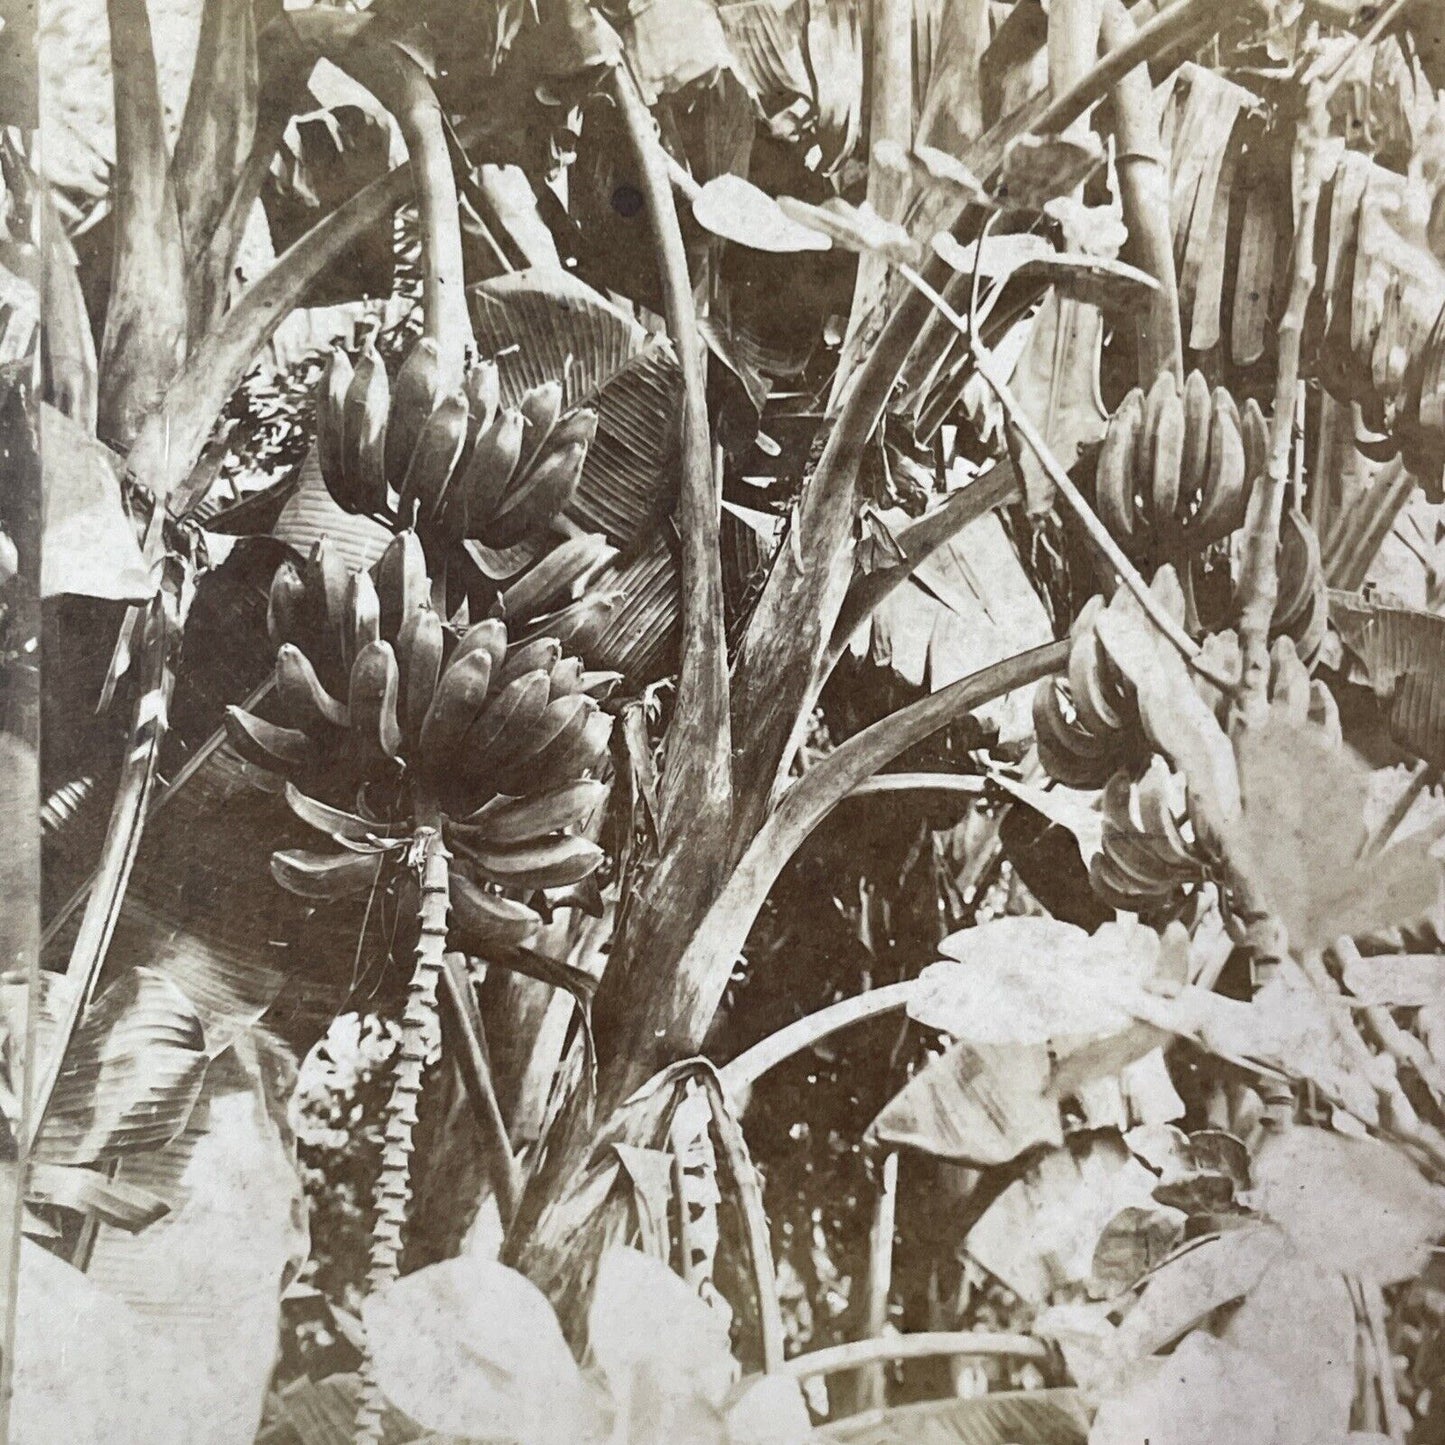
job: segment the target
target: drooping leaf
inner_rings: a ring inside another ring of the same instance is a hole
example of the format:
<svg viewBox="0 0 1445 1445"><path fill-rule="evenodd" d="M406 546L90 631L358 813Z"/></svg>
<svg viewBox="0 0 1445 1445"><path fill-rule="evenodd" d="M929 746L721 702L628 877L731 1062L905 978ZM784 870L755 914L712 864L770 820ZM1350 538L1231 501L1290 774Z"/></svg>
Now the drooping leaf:
<svg viewBox="0 0 1445 1445"><path fill-rule="evenodd" d="M47 404L41 404L41 444L44 460L44 507L41 592L45 598L69 594L137 602L151 598L157 583L143 560L134 526L122 507L117 458L67 416Z"/></svg>
<svg viewBox="0 0 1445 1445"><path fill-rule="evenodd" d="M69 1048L37 1146L37 1158L51 1164L86 1164L167 1143L183 1130L197 1100L208 1061L205 1036L194 1007L173 982L153 970L137 967L116 980L86 1012ZM52 1004L62 990L50 990Z"/></svg>
<svg viewBox="0 0 1445 1445"><path fill-rule="evenodd" d="M1005 917L952 934L938 946L947 961L925 968L908 1009L910 1016L926 1026L976 1044L1044 1044L1056 1038L1113 1034L1125 1030L1135 1017L1128 1005L1155 968L1159 951L1157 934L1139 923L1110 923L1091 935L1073 925L1044 917Z"/></svg>
<svg viewBox="0 0 1445 1445"><path fill-rule="evenodd" d="M92 1216L101 1223L132 1232L142 1229L164 1217L171 1207L167 1201L152 1192L118 1179L109 1179L98 1170L82 1167L69 1167L36 1163L31 1166L27 1180L27 1199L32 1203L49 1205Z"/></svg>
<svg viewBox="0 0 1445 1445"><path fill-rule="evenodd" d="M800 1445L812 1438L807 1407L797 1381L789 1376L772 1374L745 1378L735 1389L725 1410L728 1445Z"/></svg>
<svg viewBox="0 0 1445 1445"><path fill-rule="evenodd" d="M1430 1245L1445 1232L1445 1194L1427 1182L1401 1150L1374 1138L1354 1138L1316 1128L1299 1127L1267 1138L1254 1161L1254 1205L1286 1232L1304 1255L1341 1272L1374 1279L1385 1286L1413 1276L1422 1266Z"/></svg>
<svg viewBox="0 0 1445 1445"><path fill-rule="evenodd" d="M1351 750L1331 747L1315 728L1295 728L1276 719L1244 733L1237 747L1243 809L1239 862L1286 927L1292 948L1304 952L1322 950L1338 938L1411 925L1430 911L1440 893L1440 866L1430 857L1428 841L1417 835L1374 853L1362 867L1367 841L1365 818L1370 770Z"/></svg>
<svg viewBox="0 0 1445 1445"><path fill-rule="evenodd" d="M517 1441L521 1445L540 1445L556 1439L583 1439L596 1423L595 1408L546 1298L524 1276L493 1261L465 1255L413 1271L366 1301L363 1317L377 1381L391 1402L425 1428L461 1436Z"/></svg>
<svg viewBox="0 0 1445 1445"><path fill-rule="evenodd" d="M1184 1221L1176 1210L1133 1205L1122 1210L1109 1221L1095 1247L1089 1288L1095 1297L1106 1299L1116 1296L1131 1288L1150 1270L1163 1263L1182 1237Z"/></svg>
<svg viewBox="0 0 1445 1445"><path fill-rule="evenodd" d="M1131 1157L1115 1135L1094 1135L1080 1149L1057 1148L1045 1154L995 1199L967 1235L968 1254L1025 1299L1041 1305L1058 1289L1084 1284L1091 1278L1097 1246L1111 1220L1124 1208L1151 1208L1154 1177Z"/></svg>
<svg viewBox="0 0 1445 1445"><path fill-rule="evenodd" d="M681 585L678 559L664 529L660 529L647 546L628 561L614 564L598 575L592 589L599 593L615 591L619 599L601 636L588 652L588 661L597 668L621 673L635 684L647 683L675 669L681 608Z"/></svg>
<svg viewBox="0 0 1445 1445"><path fill-rule="evenodd" d="M1437 1007L1445 1002L1445 961L1435 954L1389 955L1366 957L1346 957L1343 966L1343 982L1353 997L1363 1006L1410 1007Z"/></svg>
<svg viewBox="0 0 1445 1445"><path fill-rule="evenodd" d="M1057 1145L1063 1141L1058 1102L1048 1096L1049 1058L1046 1046L974 1046L959 1042L915 1075L870 1124L864 1141L871 1146L916 1149L942 1159L978 1166L1001 1165L1040 1145Z"/></svg>
<svg viewBox="0 0 1445 1445"><path fill-rule="evenodd" d="M903 227L879 215L866 202L856 207L837 197L820 206L788 196L780 196L776 202L786 217L800 226L808 228L845 250L878 255L895 264L915 266L921 262L922 248L911 239Z"/></svg>
<svg viewBox="0 0 1445 1445"><path fill-rule="evenodd" d="M694 220L713 235L754 249L784 253L797 253L828 250L832 244L829 238L817 230L790 217L773 197L742 177L728 174L709 180L692 202Z"/></svg>
<svg viewBox="0 0 1445 1445"><path fill-rule="evenodd" d="M563 272L523 271L474 286L469 294L479 351L498 360L504 405L514 405L526 390L548 380L562 381L565 408L595 400L599 416L596 437L588 450L579 487L567 514L584 530L605 532L615 545L628 547L671 504L682 376L669 342L654 336L595 291Z"/></svg>
<svg viewBox="0 0 1445 1445"><path fill-rule="evenodd" d="M872 1412L819 1428L815 1436L824 1445L924 1445L1012 1445L1021 1440L1033 1445L1084 1445L1088 1432L1086 1405L1077 1392L1068 1388L1033 1391L1004 1391L974 1398L932 1401L894 1407L878 1413Z"/></svg>

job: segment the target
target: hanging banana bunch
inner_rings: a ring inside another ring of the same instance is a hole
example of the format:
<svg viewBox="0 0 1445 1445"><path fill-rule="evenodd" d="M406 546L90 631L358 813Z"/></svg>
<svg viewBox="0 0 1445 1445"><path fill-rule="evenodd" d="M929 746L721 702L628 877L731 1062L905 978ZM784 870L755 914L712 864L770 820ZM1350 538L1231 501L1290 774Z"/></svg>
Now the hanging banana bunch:
<svg viewBox="0 0 1445 1445"><path fill-rule="evenodd" d="M368 342L354 368L343 351L334 352L317 391L317 448L322 477L334 500L345 510L378 518L396 528L415 528L435 569L462 540L474 540L498 550L541 539L574 497L597 425L597 410L585 406L562 412L562 384L550 380L527 391L515 407L502 407L497 366L490 360L470 364L459 391L445 392L438 344L424 335L412 348L391 385L375 344Z"/></svg>
<svg viewBox="0 0 1445 1445"><path fill-rule="evenodd" d="M1187 811L1185 780L1171 771L1164 758L1153 753L1142 776L1135 779L1121 769L1104 788L1099 804L1103 818L1101 847L1090 863L1090 884L1107 906L1137 913L1154 913L1178 908L1189 889L1206 880L1210 873L1196 846Z"/></svg>
<svg viewBox="0 0 1445 1445"><path fill-rule="evenodd" d="M616 674L588 671L575 649L597 625L592 599L570 602L511 634L502 618L487 618L463 630L447 626L434 608L424 549L416 532L404 531L389 545L372 573L346 570L323 539L302 568L284 563L273 579L268 616L277 651L273 719L230 707L226 725L231 743L247 762L285 783L289 803L302 820L343 846L341 854L277 853L272 873L283 886L312 899L342 898L374 887L384 860L407 845L423 813L436 813L453 854L453 946L469 950L519 942L543 921L523 899L546 889L573 887L598 869L603 851L580 831L601 805L613 718L599 704L617 683ZM546 576L525 575L526 599L544 605L566 595L577 568L597 553L580 538L545 557Z"/></svg>
<svg viewBox="0 0 1445 1445"><path fill-rule="evenodd" d="M1110 421L1096 464L1096 499L1100 517L1130 557L1157 563L1189 557L1221 541L1243 525L1253 485L1263 470L1268 448L1268 428L1258 404L1251 399L1241 411L1226 387L1210 388L1201 372L1191 371L1181 393L1172 372L1165 370L1146 394L1137 386L1124 399Z"/></svg>

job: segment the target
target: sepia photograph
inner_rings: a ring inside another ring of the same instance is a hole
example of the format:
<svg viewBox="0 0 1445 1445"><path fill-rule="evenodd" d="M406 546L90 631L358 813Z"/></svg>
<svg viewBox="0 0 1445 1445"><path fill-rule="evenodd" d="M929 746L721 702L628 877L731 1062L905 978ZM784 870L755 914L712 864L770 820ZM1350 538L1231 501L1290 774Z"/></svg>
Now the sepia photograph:
<svg viewBox="0 0 1445 1445"><path fill-rule="evenodd" d="M1445 1445L1445 0L0 0L0 1445Z"/></svg>

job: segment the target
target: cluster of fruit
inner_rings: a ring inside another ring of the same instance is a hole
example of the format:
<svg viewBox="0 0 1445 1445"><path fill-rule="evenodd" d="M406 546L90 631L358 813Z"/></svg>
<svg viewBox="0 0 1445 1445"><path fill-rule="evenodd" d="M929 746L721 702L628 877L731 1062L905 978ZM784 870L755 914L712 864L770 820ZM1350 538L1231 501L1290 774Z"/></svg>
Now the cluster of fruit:
<svg viewBox="0 0 1445 1445"><path fill-rule="evenodd" d="M1110 907L1140 913L1166 909L1178 903L1184 890L1205 880L1209 873L1194 844L1182 777L1172 772L1163 757L1153 753L1142 776L1134 779L1125 769L1115 773L1104 788L1100 801L1103 822L1101 846L1090 865L1090 883L1098 897Z"/></svg>
<svg viewBox="0 0 1445 1445"><path fill-rule="evenodd" d="M1211 389L1200 371L1190 372L1181 393L1172 371L1163 371L1147 394L1137 387L1126 396L1111 419L1097 460L1096 496L1099 515L1119 543L1133 558L1162 561L1199 552L1228 536L1243 524L1253 483L1263 472L1268 451L1268 426L1258 404L1250 398L1242 413L1225 387Z"/></svg>
<svg viewBox="0 0 1445 1445"><path fill-rule="evenodd" d="M371 572L348 570L322 541L302 568L283 563L272 583L268 624L278 648L274 692L277 722L232 706L226 715L229 738L246 761L291 782L292 810L348 850L333 860L287 853L273 871L282 883L309 896L333 896L346 879L373 880L378 867L346 866L347 858L398 846L424 813L439 816L456 859L453 902L461 929L493 941L512 941L541 921L534 910L491 889L524 893L578 884L600 866L602 850L577 831L597 809L606 790L598 779L607 758L613 719L599 707L621 679L614 673L590 671L550 625L569 611L536 618L512 635L501 617L487 618L463 629L445 625L431 602L432 586L420 540L410 530L395 537ZM327 795L356 806L357 814L317 799ZM538 581L527 595L545 602L549 590Z"/></svg>
<svg viewBox="0 0 1445 1445"><path fill-rule="evenodd" d="M502 407L498 370L491 360L472 363L460 391L444 391L438 344L425 336L416 343L390 384L382 357L369 341L354 368L342 350L332 354L317 393L317 451L322 477L332 497L346 511L382 518L394 527L416 528L434 562L465 538L499 549L512 547L545 530L568 505L576 491L597 424L596 409L581 407L562 413L562 384L552 380L530 389L515 407Z"/></svg>

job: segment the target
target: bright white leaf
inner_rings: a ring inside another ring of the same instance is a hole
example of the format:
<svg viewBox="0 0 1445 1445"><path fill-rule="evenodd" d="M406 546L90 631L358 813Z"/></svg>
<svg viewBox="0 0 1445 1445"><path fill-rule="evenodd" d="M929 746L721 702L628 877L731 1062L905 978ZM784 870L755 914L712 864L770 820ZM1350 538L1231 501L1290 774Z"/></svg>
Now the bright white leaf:
<svg viewBox="0 0 1445 1445"><path fill-rule="evenodd" d="M1258 1210L1277 1222L1304 1254L1342 1272L1371 1278L1386 1286L1412 1277L1423 1267L1431 1244L1445 1232L1445 1195L1429 1184L1401 1151L1373 1138L1350 1138L1323 1129L1298 1127L1267 1138L1254 1161L1252 1201Z"/></svg>
<svg viewBox="0 0 1445 1445"><path fill-rule="evenodd" d="M543 1445L561 1439L585 1441L599 1430L598 1414L546 1297L522 1275L489 1259L466 1255L414 1271L367 1300L362 1314L379 1385L393 1404L428 1430L488 1440L516 1441L521 1445Z"/></svg>
<svg viewBox="0 0 1445 1445"><path fill-rule="evenodd" d="M826 235L789 217L775 199L741 176L725 173L707 182L692 202L693 215L698 224L713 235L753 249L779 253L792 253L829 250L832 244Z"/></svg>
<svg viewBox="0 0 1445 1445"><path fill-rule="evenodd" d="M800 1386L793 1377L782 1375L763 1375L741 1381L726 1411L728 1445L801 1445L810 1435L810 1420Z"/></svg>
<svg viewBox="0 0 1445 1445"><path fill-rule="evenodd" d="M588 1321L589 1350L616 1397L625 1399L631 1392L636 1371L645 1371L652 1381L679 1406L690 1397L718 1407L732 1385L736 1370L730 1351L727 1323L662 1262L631 1248L610 1248L601 1256Z"/></svg>

